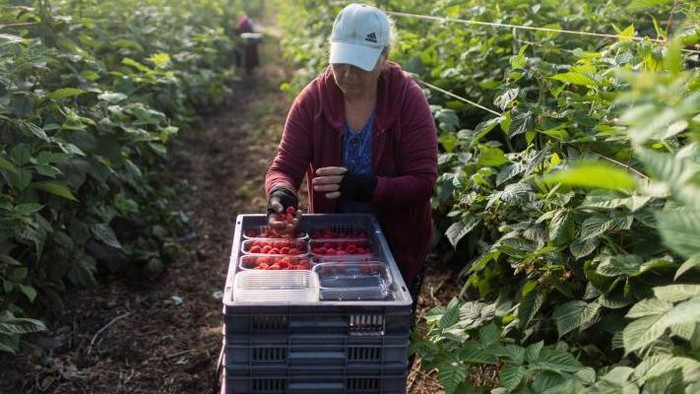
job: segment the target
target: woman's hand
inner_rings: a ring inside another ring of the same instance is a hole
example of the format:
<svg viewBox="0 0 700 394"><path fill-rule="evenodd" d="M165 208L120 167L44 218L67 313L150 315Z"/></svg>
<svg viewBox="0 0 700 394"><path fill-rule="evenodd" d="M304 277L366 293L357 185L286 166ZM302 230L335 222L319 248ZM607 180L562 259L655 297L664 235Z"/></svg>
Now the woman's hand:
<svg viewBox="0 0 700 394"><path fill-rule="evenodd" d="M348 170L344 167L338 167L330 166L328 167L321 167L316 170L316 176L312 180L313 190L317 192L325 192L325 197L329 199L336 199L341 196L340 187L344 175Z"/></svg>
<svg viewBox="0 0 700 394"><path fill-rule="evenodd" d="M292 234L301 219L302 212L296 208L298 203L296 193L282 187L273 190L270 194L268 202L268 224L274 232Z"/></svg>
<svg viewBox="0 0 700 394"><path fill-rule="evenodd" d="M268 224L273 231L274 232L280 235L293 234L302 216L302 211L294 209L294 207L290 206L285 209L276 197L270 198L270 204L271 208L274 212L268 214Z"/></svg>

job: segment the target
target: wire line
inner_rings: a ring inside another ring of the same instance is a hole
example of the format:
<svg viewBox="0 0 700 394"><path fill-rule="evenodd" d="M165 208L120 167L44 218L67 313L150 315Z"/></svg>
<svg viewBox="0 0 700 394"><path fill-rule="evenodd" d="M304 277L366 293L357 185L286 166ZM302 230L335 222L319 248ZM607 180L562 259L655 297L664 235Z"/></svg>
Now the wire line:
<svg viewBox="0 0 700 394"><path fill-rule="evenodd" d="M388 14L391 15L436 21L478 25L494 27L502 27L518 29L557 33L571 34L603 38L622 39L637 41L642 41L647 40L659 43L667 43L667 40L644 37L626 36L621 35L579 31L551 28L530 26L518 25L504 23L490 22L442 17L415 14L392 11L384 11ZM682 51L700 54L700 51L688 49L682 49Z"/></svg>
<svg viewBox="0 0 700 394"><path fill-rule="evenodd" d="M430 88L440 92L454 98L467 103L471 105L486 111L497 116L502 116L502 114L482 105L448 91L424 81L420 78L416 78L417 82L418 82Z"/></svg>

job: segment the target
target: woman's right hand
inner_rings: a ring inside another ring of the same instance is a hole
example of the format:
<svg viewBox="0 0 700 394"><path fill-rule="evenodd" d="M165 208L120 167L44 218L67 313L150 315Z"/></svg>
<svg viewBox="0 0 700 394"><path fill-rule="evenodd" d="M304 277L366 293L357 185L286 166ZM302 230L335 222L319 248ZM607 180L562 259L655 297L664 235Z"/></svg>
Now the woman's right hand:
<svg viewBox="0 0 700 394"><path fill-rule="evenodd" d="M294 232L301 218L302 212L297 209L297 198L295 193L285 188L281 187L275 189L270 193L268 203L268 224L272 230L284 234L288 233L290 234Z"/></svg>
<svg viewBox="0 0 700 394"><path fill-rule="evenodd" d="M272 211L268 213L268 224L272 230L281 234L293 234L302 216L302 211L296 209L292 206L290 206L285 209L278 199L280 198L272 197L269 204Z"/></svg>

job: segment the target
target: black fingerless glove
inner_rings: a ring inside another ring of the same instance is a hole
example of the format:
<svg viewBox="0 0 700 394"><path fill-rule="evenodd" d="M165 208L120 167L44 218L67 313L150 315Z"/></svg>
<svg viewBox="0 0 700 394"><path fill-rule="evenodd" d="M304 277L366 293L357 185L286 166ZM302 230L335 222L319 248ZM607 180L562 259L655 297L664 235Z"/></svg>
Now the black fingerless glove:
<svg viewBox="0 0 700 394"><path fill-rule="evenodd" d="M373 192L377 183L377 177L369 175L357 174L348 171L344 176L340 184L340 188L341 198L345 198L358 201L365 202L371 201Z"/></svg>
<svg viewBox="0 0 700 394"><path fill-rule="evenodd" d="M268 216L273 213L275 214L279 213L273 210L271 205L271 201L273 197L277 197L285 210L290 206L294 207L295 211L298 207L298 199L295 193L287 188L282 187L278 187L271 190L269 194L268 201Z"/></svg>

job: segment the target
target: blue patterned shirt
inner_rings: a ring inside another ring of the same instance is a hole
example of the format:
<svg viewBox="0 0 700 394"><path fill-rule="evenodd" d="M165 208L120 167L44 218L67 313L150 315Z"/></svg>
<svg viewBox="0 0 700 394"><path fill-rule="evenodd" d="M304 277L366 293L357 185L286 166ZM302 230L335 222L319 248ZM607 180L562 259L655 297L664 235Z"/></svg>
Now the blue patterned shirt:
<svg viewBox="0 0 700 394"><path fill-rule="evenodd" d="M374 170L372 164L372 132L375 116L373 111L362 130L356 131L352 130L346 121L344 124L342 146L343 166L354 173L374 176ZM337 207L337 212L351 213L376 212L371 203L346 200L341 197L338 202Z"/></svg>

